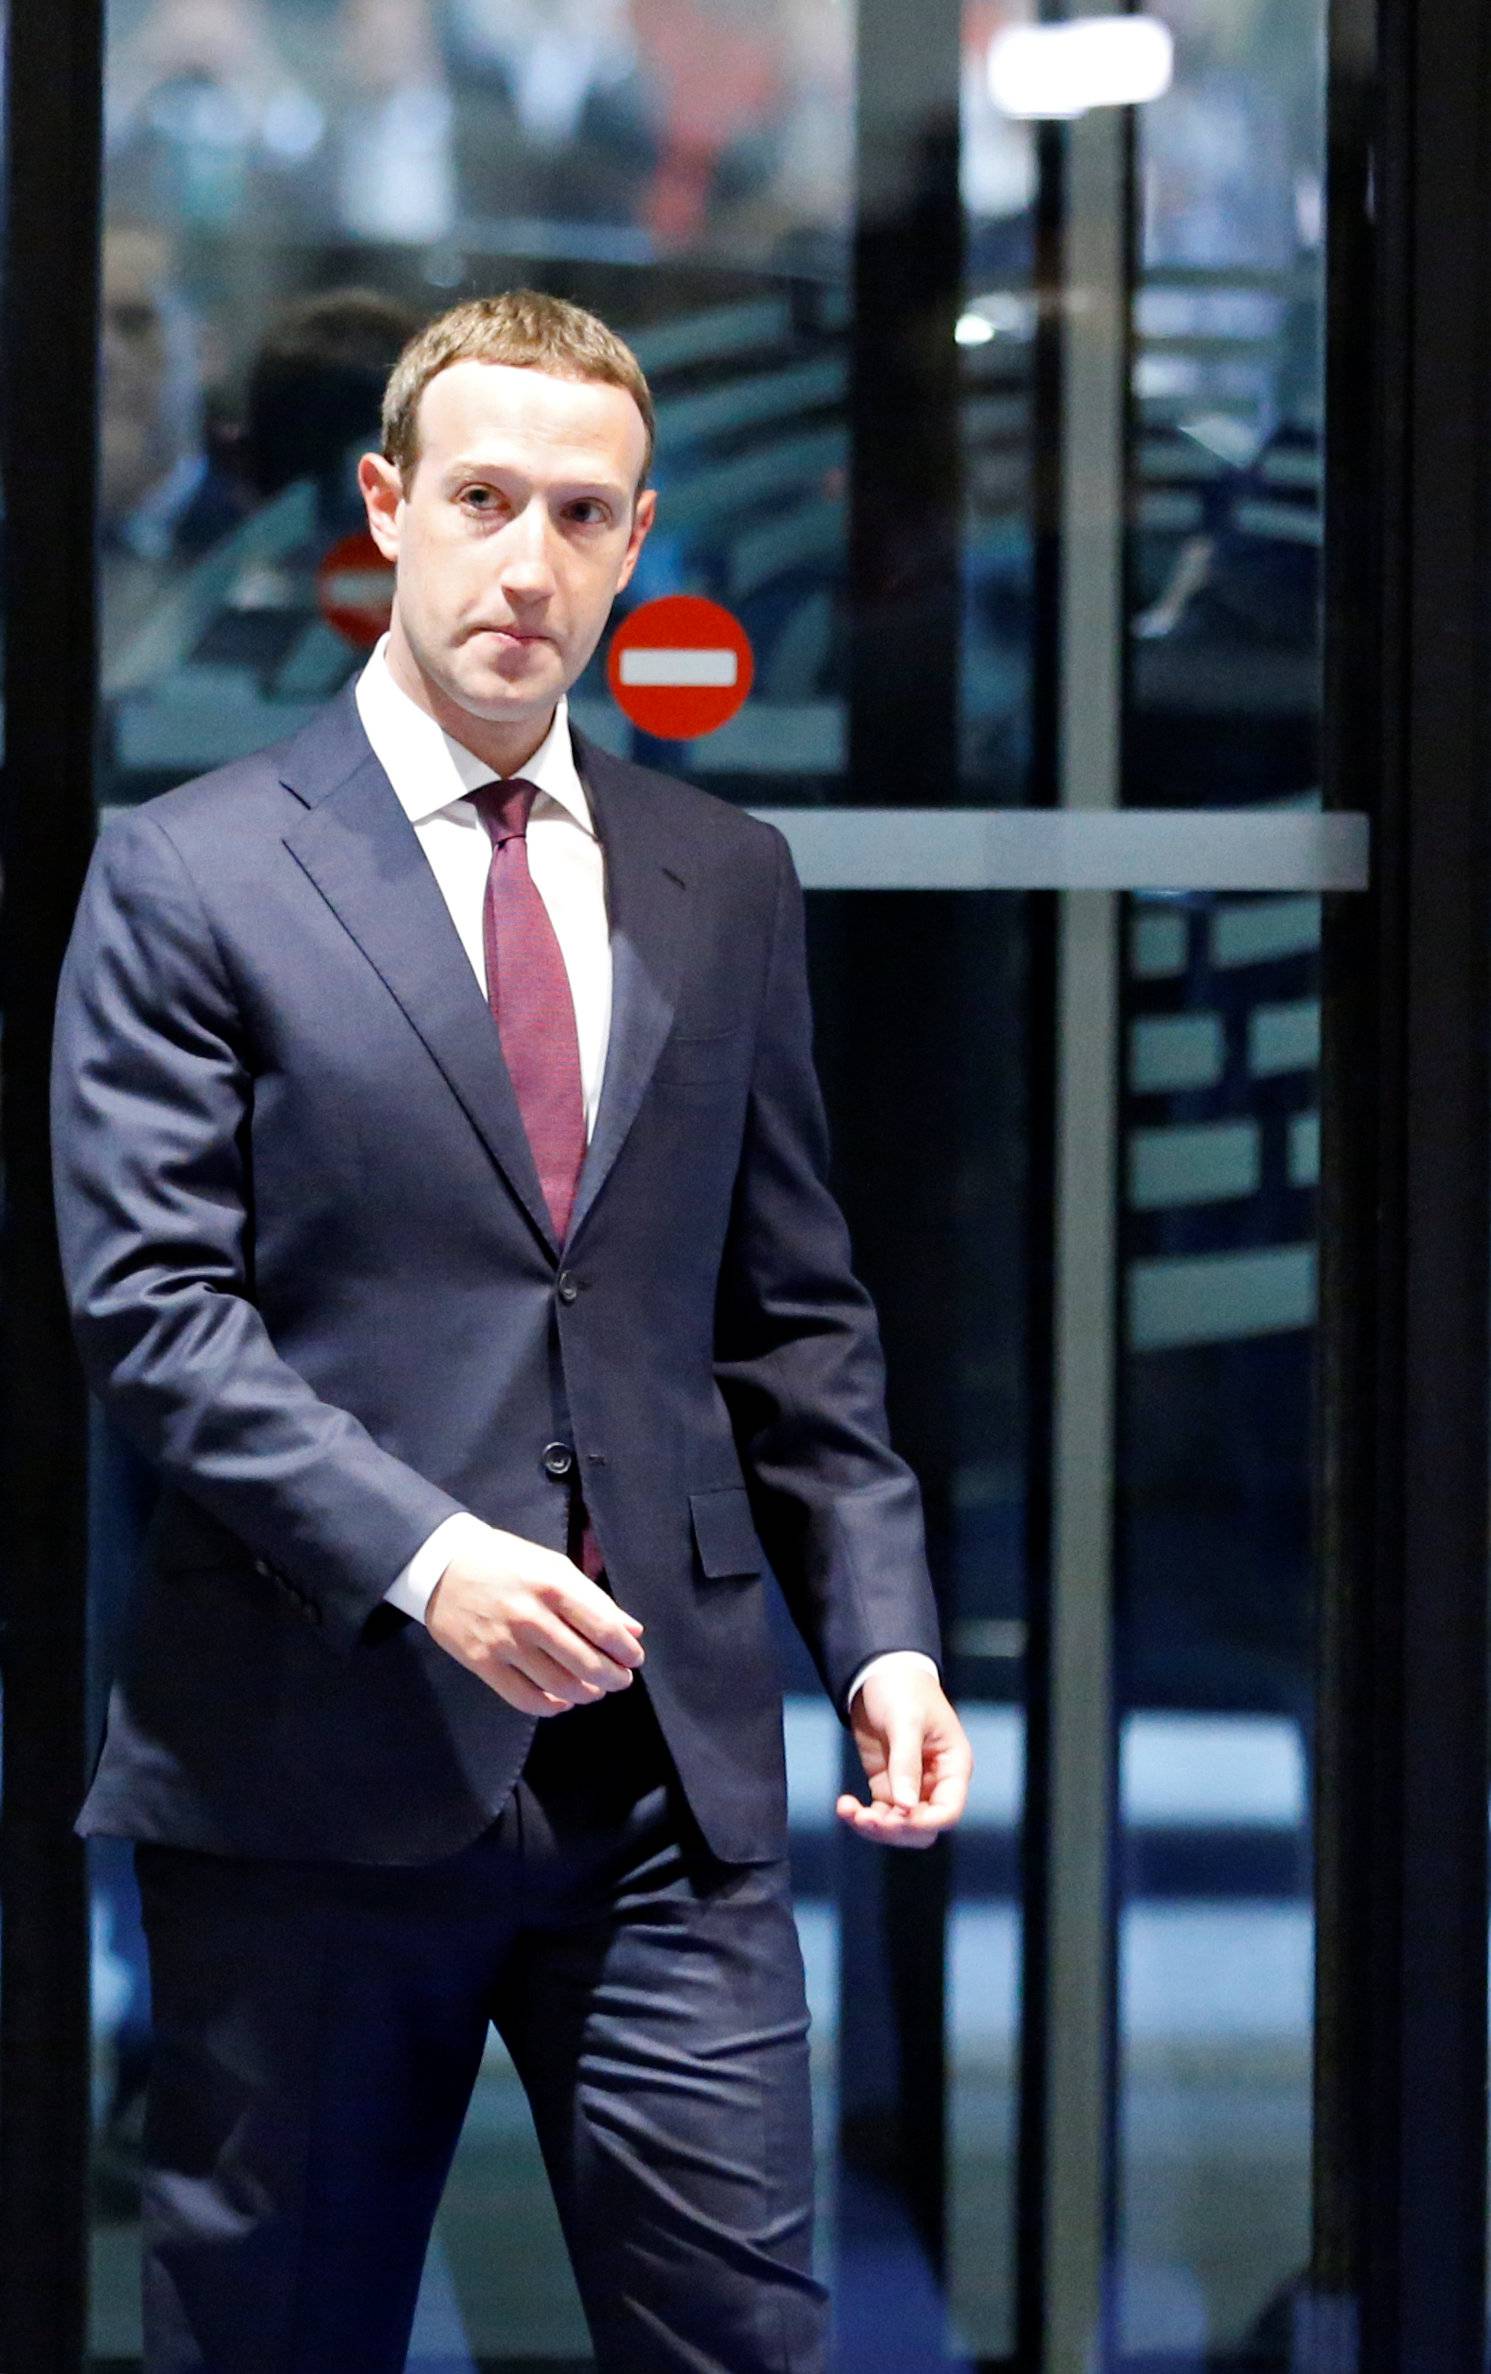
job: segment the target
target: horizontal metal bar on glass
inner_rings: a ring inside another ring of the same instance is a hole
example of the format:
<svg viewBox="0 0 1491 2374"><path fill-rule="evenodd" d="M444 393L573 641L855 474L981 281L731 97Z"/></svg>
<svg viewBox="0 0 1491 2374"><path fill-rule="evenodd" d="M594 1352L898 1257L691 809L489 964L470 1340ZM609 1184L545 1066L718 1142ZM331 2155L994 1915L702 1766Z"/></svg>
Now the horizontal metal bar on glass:
<svg viewBox="0 0 1491 2374"><path fill-rule="evenodd" d="M868 890L966 889L1152 891L1359 891L1368 887L1370 850L1369 819L1359 812L1174 810L762 808L752 812L778 826L788 839L805 888Z"/></svg>

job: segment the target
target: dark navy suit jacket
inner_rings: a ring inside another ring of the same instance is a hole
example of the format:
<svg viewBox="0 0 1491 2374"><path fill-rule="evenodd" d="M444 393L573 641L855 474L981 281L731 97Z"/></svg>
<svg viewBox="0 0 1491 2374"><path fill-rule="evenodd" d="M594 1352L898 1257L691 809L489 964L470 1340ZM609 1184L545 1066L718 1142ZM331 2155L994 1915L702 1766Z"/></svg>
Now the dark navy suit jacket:
<svg viewBox="0 0 1491 2374"><path fill-rule="evenodd" d="M368 743L349 689L288 743L156 797L105 824L90 865L60 985L53 1070L54 1165L62 1258L77 1340L92 1388L165 1479L83 1828L235 1854L407 1864L456 1852L495 1818L535 1729L382 1597L434 1524L458 1509L560 1550L569 1542L570 1482L551 1474L553 1444L570 1447L616 1595L646 1625L646 1681L696 1819L718 1855L753 1861L782 1851L785 1815L779 1679L763 1594L768 1560L837 1706L862 1660L893 1647L938 1648L916 1482L886 1442L878 1332L827 1183L824 1118L811 1060L800 890L782 835L709 795L575 741L605 859L614 959L613 1019L602 1096L565 1245L554 1241L495 1026L417 837Z"/></svg>

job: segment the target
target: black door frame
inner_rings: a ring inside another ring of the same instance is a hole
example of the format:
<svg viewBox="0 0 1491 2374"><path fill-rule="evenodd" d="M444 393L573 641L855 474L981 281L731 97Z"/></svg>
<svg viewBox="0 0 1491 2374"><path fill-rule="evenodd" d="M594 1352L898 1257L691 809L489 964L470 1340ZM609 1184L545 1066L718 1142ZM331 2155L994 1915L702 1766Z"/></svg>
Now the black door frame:
<svg viewBox="0 0 1491 2374"><path fill-rule="evenodd" d="M1299 2362L1337 2374L1467 2374L1486 2354L1487 1766L1488 1239L1491 1231L1491 407L1491 10L1484 0L1334 0L1331 59L1327 554L1327 800L1373 810L1375 884L1368 899L1327 901L1321 1376L1322 1647L1319 1740L1315 2254Z"/></svg>
<svg viewBox="0 0 1491 2374"><path fill-rule="evenodd" d="M1322 1582L1315 2256L1299 2315L1297 2365L1335 2374L1461 2374L1483 2362L1485 2333L1487 1808L1487 1476L1491 1461L1491 817L1491 9L1491 0L1332 0L1330 80L1327 801L1374 812L1376 886L1368 899L1327 901L1320 1432ZM0 1984L0 2367L8 2374L76 2374L84 2348L87 2255L88 1919L83 1853L70 1831L85 1764L86 1407L57 1282L46 1131L46 1074L56 977L94 828L95 600L93 539L103 18L101 0L12 7L8 31L4 410L6 739L0 1136L5 1169L0 1405L7 1507L4 1788L0 1865L6 1911ZM922 2097L941 2046L905 2055L905 2182L923 2236L940 2243L940 2194L924 2163L938 2128ZM957 271L956 174L936 175L942 232L923 251ZM911 1889L940 1926L940 1882ZM927 293L934 314L960 294L949 285Z"/></svg>
<svg viewBox="0 0 1491 2374"><path fill-rule="evenodd" d="M5 489L4 566L3 1049L0 1054L4 1211L0 1248L0 1422L5 1500L3 1806L0 1810L0 1883L5 1911L0 1982L0 2362L6 2374L73 2374L85 2345L90 2067L88 1904L83 1846L72 1834L85 1765L86 1406L58 1277L50 1182L47 1089L55 985L94 831L95 607L94 543L102 0L10 7L5 88L7 162L3 377L0 381L0 475Z"/></svg>

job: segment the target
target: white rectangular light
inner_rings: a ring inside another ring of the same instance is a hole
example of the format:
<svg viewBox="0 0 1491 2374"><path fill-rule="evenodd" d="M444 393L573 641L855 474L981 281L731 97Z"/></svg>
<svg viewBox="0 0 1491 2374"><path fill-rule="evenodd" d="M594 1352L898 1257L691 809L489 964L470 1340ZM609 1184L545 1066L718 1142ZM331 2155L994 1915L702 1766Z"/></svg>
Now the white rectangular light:
<svg viewBox="0 0 1491 2374"><path fill-rule="evenodd" d="M987 64L988 89L997 107L1006 115L1019 120L1072 119L1098 107L1145 104L1164 94L1173 79L1173 38L1168 28L1156 18L1142 15L1074 18L1062 23L1013 27L997 35L990 45Z"/></svg>
<svg viewBox="0 0 1491 2374"><path fill-rule="evenodd" d="M737 682L738 660L735 650L727 648L703 648L631 647L620 655L620 680L624 685L644 687L726 688Z"/></svg>

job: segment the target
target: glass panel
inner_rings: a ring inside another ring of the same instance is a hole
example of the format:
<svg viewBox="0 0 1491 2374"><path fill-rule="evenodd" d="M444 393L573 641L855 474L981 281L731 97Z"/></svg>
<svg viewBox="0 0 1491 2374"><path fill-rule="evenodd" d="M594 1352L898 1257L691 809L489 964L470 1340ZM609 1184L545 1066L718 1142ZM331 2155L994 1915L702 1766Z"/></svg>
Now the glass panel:
<svg viewBox="0 0 1491 2374"><path fill-rule="evenodd" d="M528 281L593 304L636 344L657 396L662 517L625 606L667 591L705 592L731 605L755 646L755 692L745 712L710 742L659 754L730 794L768 803L832 795L844 775L843 632L853 13L846 0L798 0L768 11L730 0L110 0L100 499L105 807L134 803L293 730L358 667L387 615L387 577L366 543L352 466L376 436L380 391L398 347L423 318L463 296ZM488 2054L431 2253L415 2347L450 2363L582 2357L584 2329L517 2079L497 2047ZM92 2348L100 2361L138 2352L136 2187L149 2006L129 1851L108 1842L93 1849L99 2087ZM824 2252L832 2253L838 1962L833 1799L838 1730L799 1659L787 1712L802 1932L812 1994ZM124 1442L98 1417L94 1471L94 1647L102 1690L155 1487ZM608 746L650 753L613 706L599 659L575 692L576 720Z"/></svg>
<svg viewBox="0 0 1491 2374"><path fill-rule="evenodd" d="M989 69L995 43L1033 14L1025 0L965 0L960 94L961 186L965 216L965 292L956 332L962 357L965 514L961 679L963 766L968 796L989 804L1022 804L1039 795L1032 790L1036 548L1033 509L1036 422L1033 415L1035 205L1039 172L1036 126L1011 116L997 101Z"/></svg>
<svg viewBox="0 0 1491 2374"><path fill-rule="evenodd" d="M755 695L738 720L691 755L713 779L790 778L794 797L837 777L844 749L839 664L846 458L844 400L852 17L845 0L806 0L765 12L728 0L569 0L562 8L518 0L208 0L114 0L110 9L103 504L105 679L110 727L104 799L129 802L289 730L343 680L377 629L379 569L355 544L362 516L348 462L368 441L387 364L412 326L450 301L526 279L595 304L636 343L659 401L662 519L627 601L680 589L717 595L737 612L755 645ZM609 743L628 741L597 662L577 692L579 721Z"/></svg>
<svg viewBox="0 0 1491 2374"><path fill-rule="evenodd" d="M1307 1777L1312 1729L1311 1378L1318 1156L1319 900L1285 896L1128 900L1125 941L1119 1527L1120 1900L1119 2293L1122 2348L1182 2363L1288 2364L1292 2292L1308 2261L1313 1926ZM1136 116L1141 275L1135 303L1136 531L1125 797L1139 804L1305 806L1319 801L1323 81L1324 10L1272 7L1264 0L1159 1L1175 44L1173 86Z"/></svg>
<svg viewBox="0 0 1491 2374"><path fill-rule="evenodd" d="M964 1685L959 1702L976 1756L976 1779L968 1814L953 1847L955 1897L948 1932L948 2010L950 2045L948 2290L951 2329L956 2342L977 2358L1007 2357L1014 2349L1016 2329L1015 2266L1024 1924L1020 1882L1024 1793L1025 1722L1023 1705L997 1702L1001 1678L1011 1696L1021 1685L1025 1624L1022 1618L968 1618L959 1626L965 1672L988 1668L986 1694ZM999 1566L1018 1572L1006 1553Z"/></svg>
<svg viewBox="0 0 1491 2374"><path fill-rule="evenodd" d="M594 664L573 704L587 731L757 806L862 800L846 764L854 10L827 0L111 0L101 428L105 804L131 803L292 730L359 665L387 609L350 475L404 335L455 297L527 280L593 304L636 342L658 394L661 521L628 599L700 591L728 603L753 639L757 689L737 719L708 741L651 746L622 721ZM1309 2041L1307 1387L1313 1302L1317 902L1193 897L1126 901L1114 1127L1122 1177L1116 1474L1119 1820L1118 2290L1123 2348L1284 2364L1282 2295L1305 2254ZM820 1056L860 1266L885 1315L896 1435L924 1475L954 1678L979 1755L973 1807L948 1859L946 2269L908 2207L893 2134L907 2095L895 2049L937 2006L886 1981L916 1943L905 1908L831 1823L842 1738L794 1643L785 1640L794 1870L813 2012L822 2264L839 2286L843 2363L996 2360L1014 2349L1028 1622L1044 1550L1055 916L1044 898L819 894L810 913ZM1107 299L1138 254L1127 500L1119 439L1088 509L1131 593L1129 627L1084 650L1056 549L1054 493L1093 426L1060 395L1090 288L1045 238L1072 154L1068 134L1015 113L992 54L1039 11L964 0L959 108L967 262L958 323L963 468L959 769L935 804L1023 805L1060 795L1061 664L1083 696L1113 684L1114 796L1138 805L1296 804L1318 796L1320 15L1250 0L1166 0L1176 79L1134 118L1136 218L1073 181L1067 229L1111 254ZM489 2052L426 2272L415 2351L450 2367L582 2358L584 2331L516 2076ZM92 2350L101 2362L137 2353L135 2182L148 2009L128 1856L94 1849L99 2111ZM152 1498L152 1479L99 1419L92 1514L96 1662L105 1671Z"/></svg>
<svg viewBox="0 0 1491 2374"><path fill-rule="evenodd" d="M951 2357L1002 2358L1015 2348L1015 2251L1024 1935L1025 1689L1032 1530L1032 1461L1040 1459L1045 1430L1030 1400L1043 1291L1031 1263L1040 1237L1042 1069L1048 1058L1043 1001L1044 903L1009 896L945 899L939 928L955 944L959 1007L987 1029L977 1090L983 1127L961 1138L958 1208L978 1214L960 1249L974 1321L957 1364L960 1406L952 1540L942 1573L951 1673L977 1760L969 1813L952 1843L947 1941L947 2344ZM1024 0L963 0L959 106L965 278L958 320L963 477L959 799L982 806L1025 805L1045 797L1036 703L1040 634L1035 509L1040 450L1053 425L1036 411L1035 241L1039 160L1036 127L998 105L988 69L995 42L1034 13Z"/></svg>
<svg viewBox="0 0 1491 2374"><path fill-rule="evenodd" d="M933 1564L943 1593L948 1668L978 1759L973 1798L948 1860L945 1939L937 1934L942 1906L910 1893L928 1874L888 1873L853 1840L840 1842L833 1870L844 1970L840 2152L831 2269L839 2318L839 2364L960 2365L1012 2345L1021 1945L1029 1471L1039 1431L1031 1413L1030 1239L1038 1190L1027 1035L1034 1041L1036 1001L1023 903L995 893L818 894L811 909L818 1048L834 1134L835 1168L863 1277L876 1298L887 1346L892 1434L923 1480ZM947 2098L941 2164L905 2169L908 2132L929 2156L940 2140L918 2122L940 2022ZM922 2218L940 2180L945 2197L946 2263L937 2262ZM958 997L958 1032L942 1019Z"/></svg>
<svg viewBox="0 0 1491 2374"><path fill-rule="evenodd" d="M1257 0L1163 0L1152 12L1174 36L1174 82L1135 115L1139 277L1134 306L1135 509L1126 798L1144 806L1318 801L1323 378L1324 11Z"/></svg>
<svg viewBox="0 0 1491 2374"><path fill-rule="evenodd" d="M1307 1773L1311 1733L1310 1358L1315 1302L1319 900L1299 897L1130 901L1126 1001L1123 1410L1120 1476L1121 2081L1119 2142L1124 2345L1133 2350L1240 2351L1251 2365L1287 2363L1290 2287L1308 2259L1312 1920Z"/></svg>

